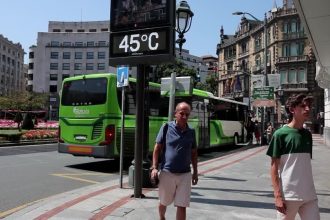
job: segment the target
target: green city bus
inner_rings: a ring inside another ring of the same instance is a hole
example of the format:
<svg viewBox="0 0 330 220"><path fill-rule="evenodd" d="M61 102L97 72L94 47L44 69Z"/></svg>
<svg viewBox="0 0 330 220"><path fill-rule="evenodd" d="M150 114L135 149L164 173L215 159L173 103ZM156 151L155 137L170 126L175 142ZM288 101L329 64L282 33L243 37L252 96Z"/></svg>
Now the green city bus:
<svg viewBox="0 0 330 220"><path fill-rule="evenodd" d="M89 156L97 158L118 158L120 153L121 121L122 112L121 105L122 98L121 89L116 87L117 79L115 74L107 73L98 73L71 77L64 79L60 96L59 123L59 136L58 151L61 153L66 153L78 156ZM244 115L249 107L244 103L217 97L210 93L202 90L193 89L193 95L184 97L175 97L175 104L182 101L186 101L192 106L192 110L189 121L190 126L195 129L198 148L203 149L228 145L235 145L241 140L246 132L243 126L244 122ZM146 99L149 100L147 108L149 121L149 132L148 136L149 144L149 152L152 152L156 136L160 128L168 119L169 96L161 96L161 89L160 84L150 82L146 90L148 91ZM132 157L134 153L135 140L136 106L136 79L129 77L129 85L125 89L125 116L123 152L125 157Z"/></svg>

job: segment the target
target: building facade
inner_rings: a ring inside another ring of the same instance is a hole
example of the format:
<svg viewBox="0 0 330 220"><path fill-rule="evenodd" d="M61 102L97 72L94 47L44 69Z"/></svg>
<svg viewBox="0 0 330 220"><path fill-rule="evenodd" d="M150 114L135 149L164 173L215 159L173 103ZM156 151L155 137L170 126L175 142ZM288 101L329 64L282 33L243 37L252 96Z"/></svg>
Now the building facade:
<svg viewBox="0 0 330 220"><path fill-rule="evenodd" d="M279 76L279 85L275 89L274 106L267 108L265 112L263 105L253 109L259 118L258 113L264 111L265 116L262 116L266 122L272 122L278 125L284 122L284 102L292 93L305 93L321 99L314 99L315 104L312 109L312 117L308 124L313 131L317 132L320 125L317 119L318 113L323 112L323 91L317 84L315 80L316 68L316 60L309 41L305 33L303 24L300 21L298 14L291 1L284 1L281 8L274 8L266 15L264 21L249 20L243 15L240 24L239 30L233 35L225 35L222 27L220 31L220 43L217 47L217 52L219 60L219 92L220 96L250 103L252 110L253 104L251 97L253 91L252 79L261 76L266 76L261 86L268 86L272 78L272 74Z"/></svg>
<svg viewBox="0 0 330 220"><path fill-rule="evenodd" d="M0 34L0 96L8 95L13 92L17 92L25 90L25 82L23 66L24 64L24 51L20 43L14 43L6 38Z"/></svg>
<svg viewBox="0 0 330 220"><path fill-rule="evenodd" d="M36 45L30 47L29 56L28 83L28 89L29 91L50 93L49 105L51 118L57 118L58 106L58 93L60 90L63 79L71 76L94 73L105 72L115 72L115 69L108 66L109 42L109 21L73 22L64 22L50 21L48 27L48 32L39 32Z"/></svg>

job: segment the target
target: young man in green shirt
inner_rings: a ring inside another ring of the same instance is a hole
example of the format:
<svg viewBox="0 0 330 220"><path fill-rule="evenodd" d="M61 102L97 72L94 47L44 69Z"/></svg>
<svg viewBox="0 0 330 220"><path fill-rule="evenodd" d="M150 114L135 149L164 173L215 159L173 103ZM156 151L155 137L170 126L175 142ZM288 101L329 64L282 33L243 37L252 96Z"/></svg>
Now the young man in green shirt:
<svg viewBox="0 0 330 220"><path fill-rule="evenodd" d="M319 220L320 216L314 184L311 165L312 151L312 136L309 130L303 128L303 124L309 117L312 102L312 98L303 94L293 95L286 101L286 109L289 119L288 124L279 129L274 133L269 145L267 155L271 157L271 176L274 192L275 204L277 211L277 219L286 220L294 220L298 212L302 220Z"/></svg>

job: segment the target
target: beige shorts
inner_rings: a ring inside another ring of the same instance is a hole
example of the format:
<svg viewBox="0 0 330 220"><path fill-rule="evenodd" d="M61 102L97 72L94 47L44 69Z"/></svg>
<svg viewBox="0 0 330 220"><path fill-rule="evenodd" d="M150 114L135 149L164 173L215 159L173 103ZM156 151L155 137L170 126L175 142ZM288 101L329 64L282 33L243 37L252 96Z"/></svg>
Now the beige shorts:
<svg viewBox="0 0 330 220"><path fill-rule="evenodd" d="M302 220L320 220L320 217L318 204L318 200L316 199L317 200L303 201L297 201L289 200L291 201L286 200L285 202L287 209L287 211L286 215L283 214L278 211L277 212L277 219L280 220L294 220L296 215L297 215L297 212Z"/></svg>
<svg viewBox="0 0 330 220"><path fill-rule="evenodd" d="M159 186L158 184L159 192L159 200L162 205L166 206L170 205L174 200L174 206L185 207L189 207L190 202L191 188L191 183L192 175L190 172L186 173L172 173L164 171L162 171L159 176Z"/></svg>

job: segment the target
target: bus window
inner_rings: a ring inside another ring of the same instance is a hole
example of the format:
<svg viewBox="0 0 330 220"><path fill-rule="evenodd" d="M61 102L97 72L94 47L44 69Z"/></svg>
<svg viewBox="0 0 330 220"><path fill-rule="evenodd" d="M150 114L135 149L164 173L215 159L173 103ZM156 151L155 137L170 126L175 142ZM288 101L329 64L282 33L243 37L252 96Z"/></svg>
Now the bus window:
<svg viewBox="0 0 330 220"><path fill-rule="evenodd" d="M90 105L94 105L103 104L106 102L107 90L107 78L88 78L90 79L85 79L70 81L65 82L63 86L62 93L62 97L61 104L64 106L73 106Z"/></svg>
<svg viewBox="0 0 330 220"><path fill-rule="evenodd" d="M155 87L153 86L149 86L148 93L147 92L148 96L149 97L145 97L149 99L149 103L148 101L150 113L148 114L151 116L159 116L159 102L155 100L160 100L160 88Z"/></svg>

